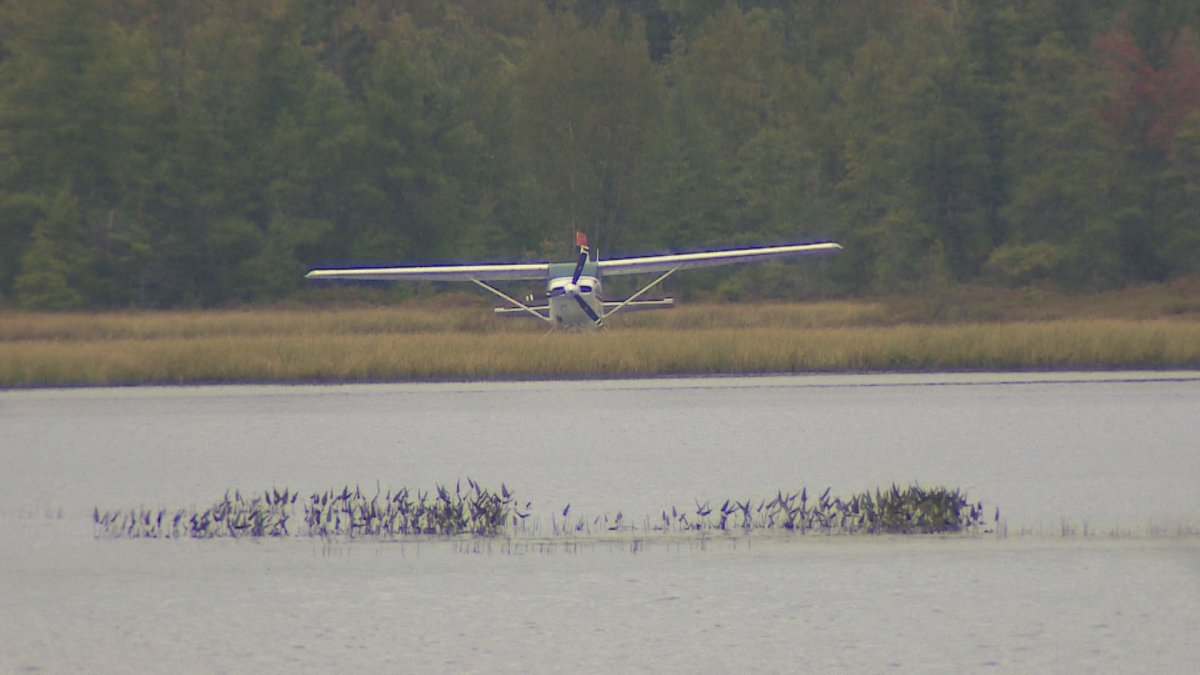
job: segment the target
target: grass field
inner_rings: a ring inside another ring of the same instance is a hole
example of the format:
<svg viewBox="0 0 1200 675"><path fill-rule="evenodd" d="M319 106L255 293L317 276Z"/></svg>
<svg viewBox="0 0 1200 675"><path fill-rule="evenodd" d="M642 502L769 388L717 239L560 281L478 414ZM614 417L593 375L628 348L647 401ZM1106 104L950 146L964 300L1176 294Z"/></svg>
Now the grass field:
<svg viewBox="0 0 1200 675"><path fill-rule="evenodd" d="M0 387L16 387L251 382L325 382L626 377L703 374L945 370L1200 368L1200 286L1177 283L1081 297L1042 292L969 289L941 295L870 301L738 305L694 304L668 311L632 314L612 320L610 329L590 334L547 333L537 321L492 318L487 302L466 295L391 307L265 309L82 314L0 313Z"/></svg>

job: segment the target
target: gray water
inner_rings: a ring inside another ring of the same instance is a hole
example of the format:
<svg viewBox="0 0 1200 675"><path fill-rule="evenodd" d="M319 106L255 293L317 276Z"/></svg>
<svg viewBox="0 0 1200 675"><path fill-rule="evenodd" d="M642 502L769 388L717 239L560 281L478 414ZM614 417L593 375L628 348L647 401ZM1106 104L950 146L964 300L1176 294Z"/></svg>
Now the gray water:
<svg viewBox="0 0 1200 675"><path fill-rule="evenodd" d="M996 670L1161 672L1191 670L1200 662L1200 480L1200 373L832 376L542 383L173 388L0 392L0 671L464 670L933 671ZM573 514L623 513L633 519L705 500L760 498L803 486L841 494L913 480L965 488L972 499L1001 509L1003 532L974 538L748 537L617 539L419 542L95 540L90 525L91 508L205 506L231 488L291 487L309 491L350 485L423 488L469 476L489 486L507 483L544 524L569 503Z"/></svg>

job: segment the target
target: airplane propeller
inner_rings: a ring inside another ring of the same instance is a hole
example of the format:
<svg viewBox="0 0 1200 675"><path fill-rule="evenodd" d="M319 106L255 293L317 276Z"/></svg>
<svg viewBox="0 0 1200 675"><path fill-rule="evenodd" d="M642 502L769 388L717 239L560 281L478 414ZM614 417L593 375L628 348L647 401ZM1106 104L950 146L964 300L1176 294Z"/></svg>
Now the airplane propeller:
<svg viewBox="0 0 1200 675"><path fill-rule="evenodd" d="M598 326L602 326L603 322L601 317L597 315L593 308L578 294L576 294L575 298L581 308L590 319Z"/></svg>
<svg viewBox="0 0 1200 675"><path fill-rule="evenodd" d="M581 246L578 261L569 284L553 289L547 297L555 297L565 294L573 296L581 309L597 327L603 326L603 320L586 300L582 297L581 292L591 292L591 287L580 287L579 282L588 258L589 252L587 246Z"/></svg>
<svg viewBox="0 0 1200 675"><path fill-rule="evenodd" d="M592 307L582 297L578 283L588 258L589 249L585 246L580 246L580 255L572 277L572 286L575 291L574 296L583 311L597 326L602 325L602 319L596 313Z"/></svg>
<svg viewBox="0 0 1200 675"><path fill-rule="evenodd" d="M580 278L588 258L589 251L588 251L587 247L580 247L580 252L578 261L573 273L572 280L572 284L577 284Z"/></svg>

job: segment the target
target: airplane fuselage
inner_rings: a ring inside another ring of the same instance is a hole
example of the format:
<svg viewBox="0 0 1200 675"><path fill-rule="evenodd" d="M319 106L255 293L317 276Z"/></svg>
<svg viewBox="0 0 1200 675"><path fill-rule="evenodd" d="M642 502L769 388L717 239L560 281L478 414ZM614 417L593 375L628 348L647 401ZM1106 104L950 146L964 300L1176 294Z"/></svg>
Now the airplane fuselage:
<svg viewBox="0 0 1200 675"><path fill-rule="evenodd" d="M548 307L549 315L553 325L558 328L591 329L596 327L596 322L590 317L579 303L580 299L588 305L596 316L604 316L604 305L601 297L602 285L598 277L580 276L577 282L573 282L573 276L551 278L547 284Z"/></svg>

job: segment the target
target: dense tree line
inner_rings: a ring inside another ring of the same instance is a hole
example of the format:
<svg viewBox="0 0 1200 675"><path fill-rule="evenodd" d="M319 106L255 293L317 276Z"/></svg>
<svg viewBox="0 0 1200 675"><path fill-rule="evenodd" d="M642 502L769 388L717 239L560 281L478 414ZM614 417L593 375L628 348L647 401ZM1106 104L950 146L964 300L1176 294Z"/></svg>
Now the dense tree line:
<svg viewBox="0 0 1200 675"><path fill-rule="evenodd" d="M578 227L606 254L837 237L847 249L831 266L832 291L859 293L966 282L1100 287L1200 273L1200 16L1189 0L504 0L212 0L197 3L148 0L8 0L0 5L0 302L35 308L204 306L282 298L297 293L304 270L316 264L563 257ZM766 265L724 277L724 292L768 295L794 293L790 274Z"/></svg>

